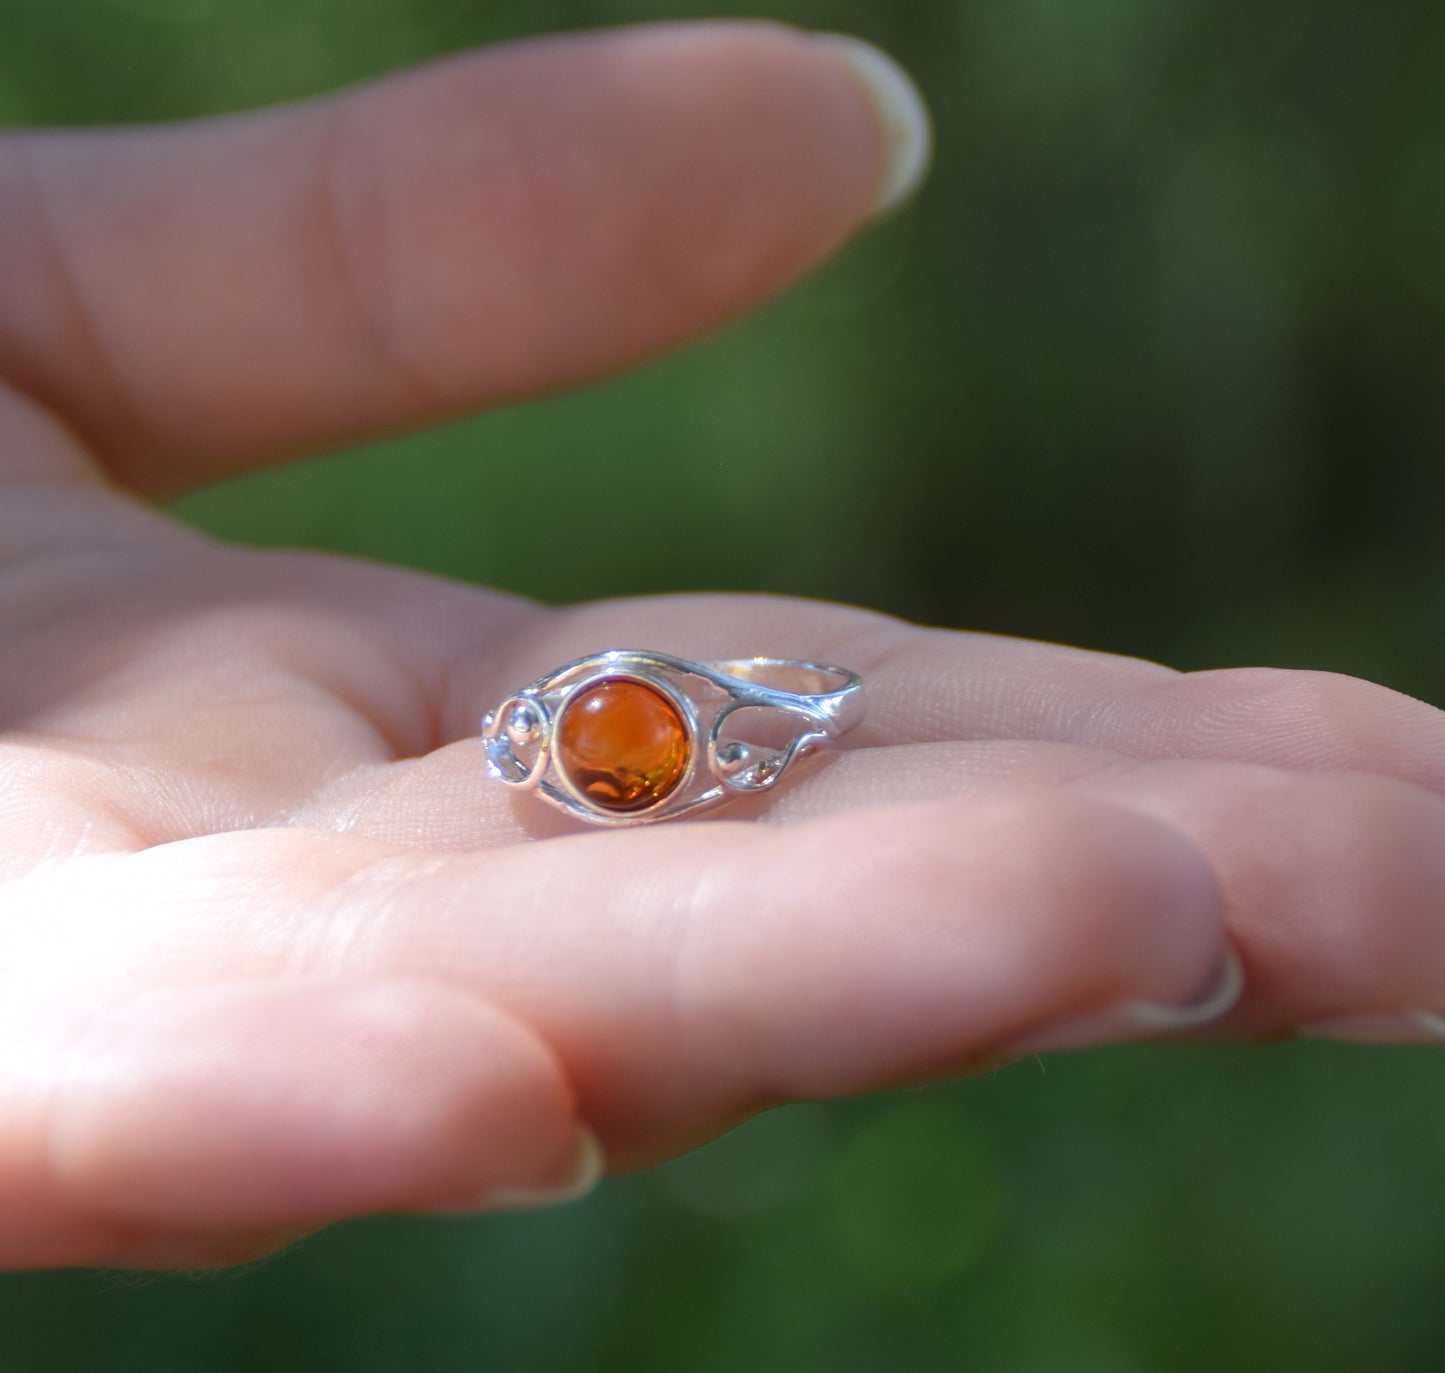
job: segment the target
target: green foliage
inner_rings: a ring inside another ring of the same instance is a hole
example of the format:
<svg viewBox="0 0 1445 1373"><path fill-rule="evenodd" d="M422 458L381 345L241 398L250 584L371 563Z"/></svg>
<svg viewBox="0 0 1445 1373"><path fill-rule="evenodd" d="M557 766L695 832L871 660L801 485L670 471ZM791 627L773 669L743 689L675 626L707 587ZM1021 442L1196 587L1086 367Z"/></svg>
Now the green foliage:
<svg viewBox="0 0 1445 1373"><path fill-rule="evenodd" d="M1258 661L1356 671L1444 703L1445 327L1445 12L1420 0L913 0L761 0L752 11L880 39L916 70L938 114L941 157L919 205L753 322L609 385L253 478L182 501L179 513L229 537L361 552L558 600L674 588L764 589L852 599L926 620L1072 641L1195 667ZM1243 1051L1127 1051L1032 1064L929 1095L773 1112L705 1150L552 1216L348 1225L242 1276L135 1286L89 1275L29 1275L0 1280L0 1370L537 1370L585 1373L695 1370L1274 1373L1434 1369L1443 1342L1445 1100L1437 1059L1312 1046ZM147 120L217 112L310 93L473 43L584 25L745 11L741 5L671 0L0 0L0 117L19 123ZM553 497L482 525L523 465L547 474ZM655 541L623 540L639 484L666 494Z"/></svg>

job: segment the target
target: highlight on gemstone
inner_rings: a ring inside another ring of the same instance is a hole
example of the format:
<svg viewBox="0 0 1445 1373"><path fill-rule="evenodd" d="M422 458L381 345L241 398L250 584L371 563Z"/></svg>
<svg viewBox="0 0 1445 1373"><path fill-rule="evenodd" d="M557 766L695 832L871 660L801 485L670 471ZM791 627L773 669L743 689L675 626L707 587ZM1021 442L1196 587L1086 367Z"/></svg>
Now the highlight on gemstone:
<svg viewBox="0 0 1445 1373"><path fill-rule="evenodd" d="M565 706L554 733L555 760L575 790L593 805L618 814L647 810L665 800L685 778L692 753L688 727L677 705L657 688L629 678L605 678L579 692Z"/></svg>

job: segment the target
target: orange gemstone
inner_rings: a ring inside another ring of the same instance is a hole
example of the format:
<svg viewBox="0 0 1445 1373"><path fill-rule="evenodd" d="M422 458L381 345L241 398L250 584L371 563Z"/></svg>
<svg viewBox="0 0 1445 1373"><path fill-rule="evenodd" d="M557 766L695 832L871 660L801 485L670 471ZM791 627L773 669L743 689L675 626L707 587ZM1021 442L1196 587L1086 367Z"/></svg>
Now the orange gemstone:
<svg viewBox="0 0 1445 1373"><path fill-rule="evenodd" d="M625 679L607 679L583 691L566 706L556 730L556 759L573 786L595 806L621 813L645 810L666 798L681 782L687 770L691 748L687 726L677 707L662 692L642 683Z"/></svg>

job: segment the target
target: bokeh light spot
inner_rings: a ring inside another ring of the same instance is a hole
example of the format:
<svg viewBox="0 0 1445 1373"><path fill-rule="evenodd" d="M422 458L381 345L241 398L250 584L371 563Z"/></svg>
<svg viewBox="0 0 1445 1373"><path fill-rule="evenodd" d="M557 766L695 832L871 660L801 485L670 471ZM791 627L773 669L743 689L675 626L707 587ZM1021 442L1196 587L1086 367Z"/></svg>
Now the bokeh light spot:
<svg viewBox="0 0 1445 1373"><path fill-rule="evenodd" d="M994 1146L963 1114L943 1102L921 1101L891 1108L861 1128L842 1151L831 1178L831 1217L842 1246L863 1280L884 1292L928 1291L963 1273L983 1255L999 1232L1005 1209L1005 1183Z"/></svg>

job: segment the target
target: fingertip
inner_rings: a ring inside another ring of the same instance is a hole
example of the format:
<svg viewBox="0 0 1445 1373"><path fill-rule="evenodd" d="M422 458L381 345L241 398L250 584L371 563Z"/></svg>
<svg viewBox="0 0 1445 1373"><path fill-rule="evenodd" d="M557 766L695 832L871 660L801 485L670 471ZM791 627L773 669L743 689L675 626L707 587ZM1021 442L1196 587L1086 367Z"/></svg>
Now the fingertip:
<svg viewBox="0 0 1445 1373"><path fill-rule="evenodd" d="M457 990L412 981L229 984L170 992L139 1002L76 1053L55 1103L51 1140L52 1167L70 1194L99 1212L155 1232L242 1234L312 1225L376 1210L429 1210L458 1196L483 1196L505 1188L551 1185L578 1153L578 1133L570 1090L551 1052L531 1033L498 1010Z"/></svg>
<svg viewBox="0 0 1445 1373"><path fill-rule="evenodd" d="M866 1089L963 1061L1127 1000L1185 1004L1196 997L1226 948L1223 904L1210 863L1187 839L1159 821L1091 798L1043 790L1003 800L928 803L854 811L777 829L743 860L734 854L706 888L720 916L708 926L707 960L686 985L694 1008L722 1006L734 1056L759 1067L769 1097L824 1095Z"/></svg>
<svg viewBox="0 0 1445 1373"><path fill-rule="evenodd" d="M869 217L884 218L908 203L924 184L931 166L935 144L933 124L926 100L910 74L894 57L872 44L847 34L827 33L814 35L814 40L840 58L866 93L878 124L882 149L881 165Z"/></svg>
<svg viewBox="0 0 1445 1373"><path fill-rule="evenodd" d="M955 803L952 810L967 823L973 857L952 860L981 864L995 909L1006 899L1025 918L1043 922L1038 934L1058 942L1068 938L1076 973L1091 962L1131 981L1117 988L1175 1000L1189 995L1223 952L1224 910L1215 875L1203 852L1178 830L1157 819L1108 802L1063 791L1042 789L1015 797ZM1067 910L1068 922L1059 919L1061 906Z"/></svg>
<svg viewBox="0 0 1445 1373"><path fill-rule="evenodd" d="M995 976L1000 983L1033 984L1035 1004L1024 1023L993 1046L1010 1057L1181 1032L1217 1023L1232 1012L1244 991L1244 967L1227 938L1223 896L1209 860L1186 836L1154 818L1074 794L1040 792L993 803L983 810L975 838L987 855L991 870L980 890L986 911L1012 909L1008 961Z"/></svg>

